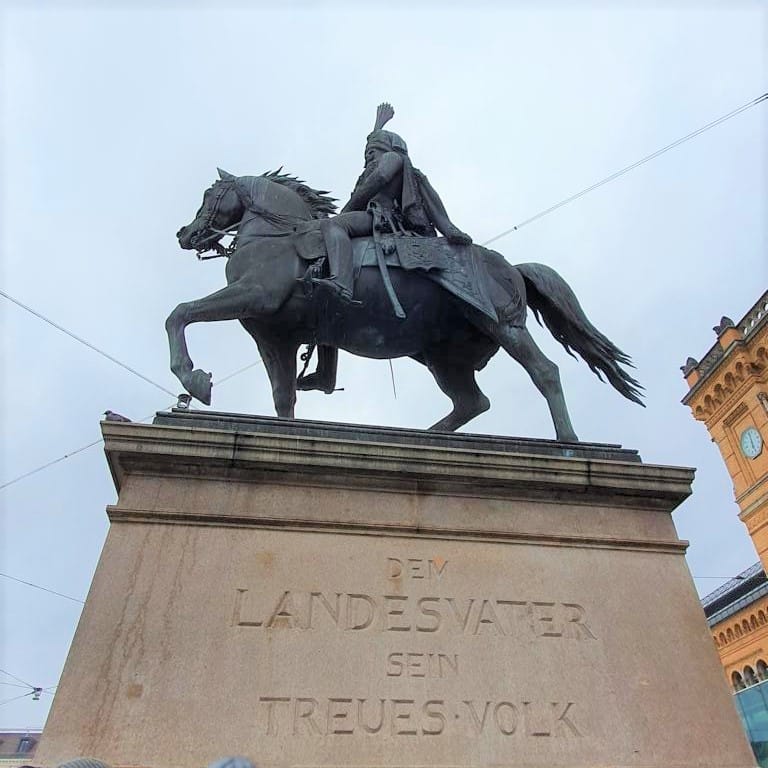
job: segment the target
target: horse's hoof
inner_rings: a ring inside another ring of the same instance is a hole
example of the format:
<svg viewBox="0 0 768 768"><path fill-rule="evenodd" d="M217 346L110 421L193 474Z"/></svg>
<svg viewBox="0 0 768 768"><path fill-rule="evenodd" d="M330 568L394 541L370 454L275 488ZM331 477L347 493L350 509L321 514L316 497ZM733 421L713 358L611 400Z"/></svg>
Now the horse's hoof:
<svg viewBox="0 0 768 768"><path fill-rule="evenodd" d="M195 369L190 373L186 386L187 391L194 397L206 405L210 405L211 401L212 379L212 374L199 369Z"/></svg>
<svg viewBox="0 0 768 768"><path fill-rule="evenodd" d="M429 431L446 432L452 432L456 430L459 425L452 422L447 419L442 419L434 424L428 428Z"/></svg>

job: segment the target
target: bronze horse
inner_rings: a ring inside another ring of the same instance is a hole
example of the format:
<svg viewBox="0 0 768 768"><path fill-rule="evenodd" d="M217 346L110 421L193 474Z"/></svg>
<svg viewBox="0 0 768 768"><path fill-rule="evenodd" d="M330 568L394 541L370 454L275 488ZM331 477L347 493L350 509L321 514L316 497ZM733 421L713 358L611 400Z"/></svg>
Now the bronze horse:
<svg viewBox="0 0 768 768"><path fill-rule="evenodd" d="M271 382L277 416L293 419L296 399L297 352L301 344L314 343L336 347L364 357L382 359L408 356L427 366L442 391L452 400L453 410L430 429L454 431L491 406L475 381L475 372L483 368L500 346L524 367L547 402L559 441L577 442L567 409L557 366L542 354L525 327L526 303L570 354L577 352L601 379L601 372L621 395L642 405L640 386L620 365L631 365L630 359L589 322L572 290L555 271L541 264L509 265L498 252L473 246L488 275L488 295L496 311L498 322L452 295L421 273L391 268L391 281L407 317L395 318L378 269L363 266L355 286L355 297L362 303L353 305L324 290L308 290L307 261L300 253L301 230L311 230L313 219L323 219L336 209L331 198L291 176L277 172L240 178L219 170L220 178L204 193L203 202L193 221L176 233L181 247L202 253L214 249L226 255L218 240L236 227L236 245L227 252L226 287L202 299L179 304L166 320L172 370L190 394L207 405L211 399L211 374L194 368L186 346L185 329L191 323L237 319L255 340Z"/></svg>

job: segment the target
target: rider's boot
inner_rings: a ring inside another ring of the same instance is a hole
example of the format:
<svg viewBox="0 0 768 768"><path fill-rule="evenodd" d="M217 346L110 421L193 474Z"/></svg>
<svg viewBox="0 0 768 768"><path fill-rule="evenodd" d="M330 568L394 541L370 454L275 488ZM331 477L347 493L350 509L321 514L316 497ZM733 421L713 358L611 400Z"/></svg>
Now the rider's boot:
<svg viewBox="0 0 768 768"><path fill-rule="evenodd" d="M318 362L316 371L310 374L299 376L297 380L297 389L303 391L318 390L330 395L335 391L338 357L338 348L318 344L317 350L318 354Z"/></svg>
<svg viewBox="0 0 768 768"><path fill-rule="evenodd" d="M333 275L327 278L312 278L312 283L328 288L334 291L335 295L344 302L353 305L362 305L362 302L353 298L352 292L344 287L337 276Z"/></svg>
<svg viewBox="0 0 768 768"><path fill-rule="evenodd" d="M322 227L328 256L330 276L326 278L313 278L312 282L332 289L340 299L348 303L359 305L363 302L354 300L353 295L354 268L353 261L353 250L351 240L345 231L335 226Z"/></svg>

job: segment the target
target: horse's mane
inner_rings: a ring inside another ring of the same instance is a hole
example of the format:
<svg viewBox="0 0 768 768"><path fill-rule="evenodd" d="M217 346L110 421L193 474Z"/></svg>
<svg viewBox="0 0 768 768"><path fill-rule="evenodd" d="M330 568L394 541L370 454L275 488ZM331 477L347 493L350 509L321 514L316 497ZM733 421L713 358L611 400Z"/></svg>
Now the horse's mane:
<svg viewBox="0 0 768 768"><path fill-rule="evenodd" d="M282 166L276 170L263 173L262 177L287 187L296 192L309 205L313 219L325 218L336 212L335 198L329 197L329 191L312 189L303 180L286 173L281 173Z"/></svg>

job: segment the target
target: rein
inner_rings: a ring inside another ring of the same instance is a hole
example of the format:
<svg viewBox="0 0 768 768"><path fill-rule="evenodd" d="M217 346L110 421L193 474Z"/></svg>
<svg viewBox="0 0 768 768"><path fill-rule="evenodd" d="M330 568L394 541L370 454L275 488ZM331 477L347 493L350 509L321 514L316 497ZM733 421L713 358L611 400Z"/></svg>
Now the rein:
<svg viewBox="0 0 768 768"><path fill-rule="evenodd" d="M265 177L252 177L249 183L247 205L247 210L254 213L269 223L274 225L293 228L297 222L299 223L310 220L303 217L289 214L282 214L267 209L259 205L254 202L256 183Z"/></svg>
<svg viewBox="0 0 768 768"><path fill-rule="evenodd" d="M217 183L218 187L212 204L208 209L203 225L199 228L203 231L210 231L214 233L200 242L196 248L198 261L207 260L222 257L229 257L234 250L235 240L227 249L217 241L223 236L231 234L231 232L217 229L213 227L213 223L218 213L218 209L222 199L229 189L228 185L232 184L232 180L222 180ZM216 251L215 254L204 256L202 248L205 244L214 239L216 239L213 245ZM229 230L237 231L236 225Z"/></svg>
<svg viewBox="0 0 768 768"><path fill-rule="evenodd" d="M218 229L213 226L213 222L217 216L220 203L229 188L224 186L237 181L228 179L218 181L219 187L201 228L214 233L198 244L202 246L215 238L231 235L235 235L232 243L227 247L222 246L217 239L214 245L216 254L203 255L204 251L198 249L197 254L198 260L207 260L224 257L229 258L237 248L240 222L224 230ZM251 178L246 201L241 199L247 212L251 212L272 225L285 228L283 232L261 234L256 237L280 237L293 234L296 225L311 220L301 216L277 213L254 203L254 188L258 178Z"/></svg>

